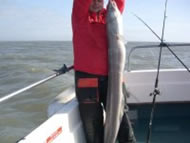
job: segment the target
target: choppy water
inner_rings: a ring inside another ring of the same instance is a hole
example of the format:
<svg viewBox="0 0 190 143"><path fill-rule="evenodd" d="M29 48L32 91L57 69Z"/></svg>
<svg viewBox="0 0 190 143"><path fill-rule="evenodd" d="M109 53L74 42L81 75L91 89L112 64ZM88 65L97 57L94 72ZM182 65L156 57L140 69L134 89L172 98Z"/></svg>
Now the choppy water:
<svg viewBox="0 0 190 143"><path fill-rule="evenodd" d="M12 92L44 78L54 73L52 70L60 68L64 63L68 65L72 65L73 61L72 46L72 42L0 42L0 98ZM68 73L50 81L33 89L23 93L7 101L0 104L0 143L10 143L14 142L24 136L30 132L40 124L47 119L46 110L49 102L62 91L74 83L73 76L73 71ZM158 54L158 50L148 49L144 50L140 49L135 51L131 56L131 64L130 69L149 69L156 68L157 64ZM164 50L162 68L182 67L167 50ZM189 47L178 48L172 48L176 53L189 67L190 65L190 60ZM139 45L144 45L148 43L138 43L134 42L132 43L128 43L127 48L127 53L130 48Z"/></svg>
<svg viewBox="0 0 190 143"><path fill-rule="evenodd" d="M60 68L64 63L70 66L73 62L72 53L72 46L71 42L0 42L0 95L1 97L10 93L16 90L24 87L30 84L42 79L54 73L52 70ZM14 142L28 133L35 128L47 118L46 110L49 102L58 94L73 83L73 74L74 73L70 72L46 83L33 89L23 93L18 96L0 104L0 143L10 143Z"/></svg>

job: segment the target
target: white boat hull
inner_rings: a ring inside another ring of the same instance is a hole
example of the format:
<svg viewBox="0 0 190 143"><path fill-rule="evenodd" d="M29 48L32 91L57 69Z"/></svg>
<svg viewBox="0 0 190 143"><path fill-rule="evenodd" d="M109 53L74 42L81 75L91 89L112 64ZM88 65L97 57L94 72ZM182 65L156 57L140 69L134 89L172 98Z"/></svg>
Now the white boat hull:
<svg viewBox="0 0 190 143"><path fill-rule="evenodd" d="M86 143L85 139L78 109L78 104L77 100L73 97L74 92L74 88L72 87L59 95L49 106L48 112L49 116L50 116L48 120L46 121L41 125L24 138L23 139L18 142L20 143L70 143ZM61 98L62 96L62 100L57 100ZM69 94L68 93L70 94L66 96L65 94Z"/></svg>

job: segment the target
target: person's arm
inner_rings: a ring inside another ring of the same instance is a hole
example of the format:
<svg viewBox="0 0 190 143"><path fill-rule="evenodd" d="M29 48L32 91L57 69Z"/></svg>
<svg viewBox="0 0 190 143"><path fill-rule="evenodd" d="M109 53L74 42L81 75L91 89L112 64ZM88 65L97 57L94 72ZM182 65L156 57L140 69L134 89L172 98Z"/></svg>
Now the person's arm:
<svg viewBox="0 0 190 143"><path fill-rule="evenodd" d="M121 13L123 13L125 4L125 0L115 0L116 4L117 4L118 8L119 9Z"/></svg>
<svg viewBox="0 0 190 143"><path fill-rule="evenodd" d="M72 0L74 1L73 4L73 10L72 14L75 19L79 19L83 18L86 14L88 14L90 3L91 5L92 0Z"/></svg>

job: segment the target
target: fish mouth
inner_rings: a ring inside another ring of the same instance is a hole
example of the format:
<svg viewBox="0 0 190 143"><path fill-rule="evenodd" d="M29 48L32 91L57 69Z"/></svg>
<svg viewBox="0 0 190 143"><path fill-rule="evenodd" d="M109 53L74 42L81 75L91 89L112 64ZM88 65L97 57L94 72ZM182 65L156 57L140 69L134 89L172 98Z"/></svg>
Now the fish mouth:
<svg viewBox="0 0 190 143"><path fill-rule="evenodd" d="M109 0L109 7L113 9L115 9L116 5L115 1L113 0Z"/></svg>

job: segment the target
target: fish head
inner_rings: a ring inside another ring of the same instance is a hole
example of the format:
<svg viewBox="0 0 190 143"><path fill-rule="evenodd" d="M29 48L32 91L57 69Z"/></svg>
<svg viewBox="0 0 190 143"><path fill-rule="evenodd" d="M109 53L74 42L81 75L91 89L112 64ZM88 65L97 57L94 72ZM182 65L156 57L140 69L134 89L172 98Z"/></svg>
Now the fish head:
<svg viewBox="0 0 190 143"><path fill-rule="evenodd" d="M118 7L115 1L116 0L109 0L108 7L107 6L108 11L112 11L113 12L117 11L118 13Z"/></svg>
<svg viewBox="0 0 190 143"><path fill-rule="evenodd" d="M109 0L108 6L107 9L107 14L106 18L107 24L107 31L109 31L109 34L107 35L122 35L123 31L122 26L122 16L119 10L115 1L116 0ZM115 37L118 39L118 36Z"/></svg>
<svg viewBox="0 0 190 143"><path fill-rule="evenodd" d="M116 0L109 0L108 6L107 9L108 12L107 17L108 21L113 21L117 19L119 16L120 18L120 14L121 15L117 5L115 1Z"/></svg>

